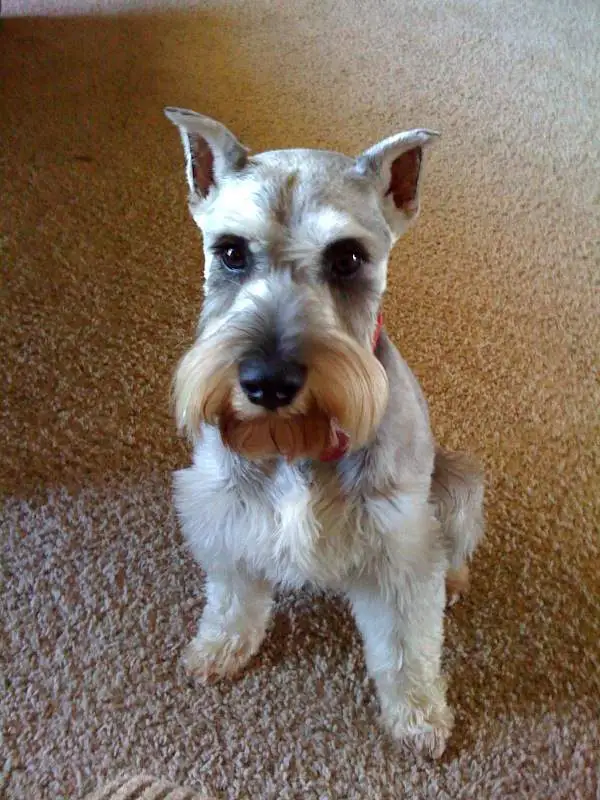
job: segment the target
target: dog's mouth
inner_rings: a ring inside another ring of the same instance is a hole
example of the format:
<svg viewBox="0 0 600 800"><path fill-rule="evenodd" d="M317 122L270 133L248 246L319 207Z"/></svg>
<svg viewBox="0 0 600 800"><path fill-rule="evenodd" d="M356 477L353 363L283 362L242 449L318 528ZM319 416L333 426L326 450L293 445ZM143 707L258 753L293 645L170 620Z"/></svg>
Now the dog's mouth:
<svg viewBox="0 0 600 800"><path fill-rule="evenodd" d="M193 439L199 438L203 424L218 426L225 446L249 459L255 460L282 456L291 461L308 458L317 459L339 448L342 440L349 449L359 449L371 439L382 418L388 399L388 380L383 366L373 353L339 330L328 329L318 338L314 337L305 349L302 369L283 370L284 378L276 370L265 379L263 375L241 367L247 357L240 349L237 340L219 332L200 339L181 361L175 377L176 412L180 427L186 429ZM231 357L237 346L239 357Z"/></svg>
<svg viewBox="0 0 600 800"><path fill-rule="evenodd" d="M342 455L349 449L350 435L341 428L339 420L332 416L331 410L319 405L319 396L313 393L309 374L307 369L302 378L302 386L294 392L281 392L279 399L273 390L273 400L267 399L267 406L262 395L257 403L253 386L242 387L239 381L231 392L230 407L219 418L219 426L224 443L231 449L251 459L260 459L270 455L283 457L289 461L305 458L332 460L332 454Z"/></svg>
<svg viewBox="0 0 600 800"><path fill-rule="evenodd" d="M209 422L218 425L224 445L251 461L271 457L283 457L289 461L301 459L316 459L333 460L333 454L341 454L365 444L378 424L387 401L387 378L380 364L372 357L366 359L368 366L354 358L344 366L341 358L337 363L337 372L328 358L326 364L320 364L318 357L314 360L305 383L290 403L273 408L254 402L236 379Z"/></svg>
<svg viewBox="0 0 600 800"><path fill-rule="evenodd" d="M267 457L279 456L291 461L301 458L319 458L321 454L337 445L339 427L331 416L314 405L302 413L269 411L249 419L234 412L222 414L219 418L219 427L223 441L229 448L251 460L261 459Z"/></svg>

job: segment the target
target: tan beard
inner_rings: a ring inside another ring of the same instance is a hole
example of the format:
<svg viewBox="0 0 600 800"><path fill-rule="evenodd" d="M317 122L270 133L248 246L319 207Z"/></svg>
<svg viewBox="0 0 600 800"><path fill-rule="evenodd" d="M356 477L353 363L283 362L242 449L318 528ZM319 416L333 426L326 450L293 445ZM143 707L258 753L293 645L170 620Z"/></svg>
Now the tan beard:
<svg viewBox="0 0 600 800"><path fill-rule="evenodd" d="M320 454L337 442L337 434L331 418L316 406L309 411L299 415L280 416L273 414L252 419L243 419L234 414L224 414L220 417L219 424L223 441L230 449L251 460L280 455L290 461L302 458L318 458Z"/></svg>
<svg viewBox="0 0 600 800"><path fill-rule="evenodd" d="M340 428L348 434L351 450L366 445L381 421L388 399L388 381L384 368L374 355L343 333L333 329L327 336L313 341L307 353L309 372L307 384L301 394L301 401L279 413L269 413L240 400L236 365L232 361L231 344L219 336L210 336L208 341L200 341L182 358L175 376L174 392L178 424L195 440L200 434L202 423L218 426L225 444L248 459L282 456L290 460L301 458L315 458L338 442L336 430Z"/></svg>

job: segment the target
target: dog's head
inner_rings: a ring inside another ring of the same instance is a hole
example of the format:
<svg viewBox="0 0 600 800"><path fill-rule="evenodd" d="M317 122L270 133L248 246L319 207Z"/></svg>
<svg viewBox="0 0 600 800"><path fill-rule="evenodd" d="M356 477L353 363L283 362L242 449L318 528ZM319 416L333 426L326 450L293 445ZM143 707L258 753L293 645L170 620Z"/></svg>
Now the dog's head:
<svg viewBox="0 0 600 800"><path fill-rule="evenodd" d="M390 137L353 159L334 152L310 150L281 150L252 156L222 124L188 110L169 108L164 113L179 129L185 153L191 215L203 233L205 256L205 295L196 342L179 363L175 378L176 417L180 427L196 438L204 424L219 426L225 444L251 460L280 454L290 459L316 457L334 444L340 428L345 432L353 449L366 445L376 429L388 402L387 375L373 351L373 339L386 278L388 256L393 243L417 217L423 151L436 134L426 130L413 130Z"/></svg>

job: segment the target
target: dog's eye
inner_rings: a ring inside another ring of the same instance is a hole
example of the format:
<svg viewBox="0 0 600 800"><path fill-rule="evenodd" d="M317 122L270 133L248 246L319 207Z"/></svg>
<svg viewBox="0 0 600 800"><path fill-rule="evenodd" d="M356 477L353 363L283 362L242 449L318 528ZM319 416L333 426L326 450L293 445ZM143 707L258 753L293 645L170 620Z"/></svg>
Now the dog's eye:
<svg viewBox="0 0 600 800"><path fill-rule="evenodd" d="M358 241L354 239L343 239L329 245L324 252L323 256L323 260L332 277L341 278L350 277L357 273L364 263L368 261L368 255L363 245Z"/></svg>
<svg viewBox="0 0 600 800"><path fill-rule="evenodd" d="M236 237L228 237L217 242L214 247L213 250L227 269L238 272L243 271L249 266L249 253L247 243L244 239Z"/></svg>

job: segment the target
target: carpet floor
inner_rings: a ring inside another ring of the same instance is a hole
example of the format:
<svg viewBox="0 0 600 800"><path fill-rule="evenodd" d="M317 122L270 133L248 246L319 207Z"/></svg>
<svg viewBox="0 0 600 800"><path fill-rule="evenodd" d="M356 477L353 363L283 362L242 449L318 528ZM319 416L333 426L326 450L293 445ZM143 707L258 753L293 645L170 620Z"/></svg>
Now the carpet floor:
<svg viewBox="0 0 600 800"><path fill-rule="evenodd" d="M597 798L599 793L600 711L600 391L598 379L600 340L600 7L595 0L375 0L220 1L139 6L143 13L114 14L124 3L59 0L4 1L0 27L1 491L1 794L12 800L76 799L121 774L145 773L223 798ZM267 642L247 674L238 682L203 689L183 677L178 660L202 609L202 574L182 545L170 500L170 473L190 456L174 431L167 400L173 366L191 338L200 300L202 264L199 237L188 217L179 139L161 113L164 105L184 105L221 119L253 150L301 145L354 151L404 127L428 126L443 132L428 164L421 221L393 253L385 311L387 329L418 376L429 398L436 436L447 446L473 449L486 464L488 535L473 564L473 591L447 615L445 664L458 726L441 763L418 762L393 745L377 726L374 692L366 677L360 641L347 608L336 598L282 593Z"/></svg>

